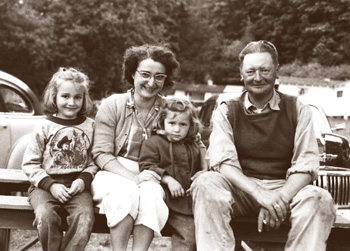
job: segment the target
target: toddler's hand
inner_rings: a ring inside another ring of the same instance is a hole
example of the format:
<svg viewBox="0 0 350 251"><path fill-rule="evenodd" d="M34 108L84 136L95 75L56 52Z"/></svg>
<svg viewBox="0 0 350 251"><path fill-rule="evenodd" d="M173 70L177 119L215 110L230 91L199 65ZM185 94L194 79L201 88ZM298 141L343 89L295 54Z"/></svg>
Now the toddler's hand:
<svg viewBox="0 0 350 251"><path fill-rule="evenodd" d="M70 200L71 196L68 191L70 190L66 187L66 186L62 184L54 183L55 184L51 185L49 190L53 197L63 204L69 200Z"/></svg>
<svg viewBox="0 0 350 251"><path fill-rule="evenodd" d="M179 197L181 197L185 195L185 192L183 188L179 182L172 177L170 176L167 176L162 178L165 178L165 182L163 183L166 183L168 187L172 197L174 198Z"/></svg>
<svg viewBox="0 0 350 251"><path fill-rule="evenodd" d="M73 196L78 193L81 192L83 192L85 188L85 184L83 180L79 178L73 181L71 186L69 190L68 189L68 193L72 196Z"/></svg>

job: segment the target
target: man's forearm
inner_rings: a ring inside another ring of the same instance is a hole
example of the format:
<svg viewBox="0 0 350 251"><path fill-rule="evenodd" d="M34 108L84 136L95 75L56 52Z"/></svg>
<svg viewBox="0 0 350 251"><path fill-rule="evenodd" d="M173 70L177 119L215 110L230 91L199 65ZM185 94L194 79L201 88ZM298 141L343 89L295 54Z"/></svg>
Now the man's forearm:
<svg viewBox="0 0 350 251"><path fill-rule="evenodd" d="M302 188L311 183L312 179L311 175L307 173L294 173L289 176L286 183L285 184L280 190L281 193L290 201Z"/></svg>
<svg viewBox="0 0 350 251"><path fill-rule="evenodd" d="M260 188L258 184L257 184L244 174L241 169L238 168L230 165L225 164L221 164L220 169L220 173L226 177L233 185L242 191L250 195L254 198L256 199L256 196L257 192Z"/></svg>

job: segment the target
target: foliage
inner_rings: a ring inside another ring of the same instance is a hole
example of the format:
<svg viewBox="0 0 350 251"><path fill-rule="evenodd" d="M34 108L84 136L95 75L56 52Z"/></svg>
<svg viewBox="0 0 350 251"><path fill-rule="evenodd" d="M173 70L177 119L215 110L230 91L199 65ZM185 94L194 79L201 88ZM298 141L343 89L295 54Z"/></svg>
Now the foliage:
<svg viewBox="0 0 350 251"><path fill-rule="evenodd" d="M221 0L217 1L207 0L103 0L23 0L21 5L18 0L0 0L0 69L8 72L29 83L36 93L41 93L53 73L61 66L69 66L76 67L88 74L94 85L92 91L94 98L101 98L112 92L124 92L128 87L122 81L122 69L123 53L129 46L147 43L162 43L170 47L176 54L182 68L180 81L187 82L204 83L208 78L212 78L215 84L230 84L239 78L238 52L250 41L262 39L272 41L280 53L279 57L282 70L289 74L307 76L323 76L338 79L349 79L350 49L350 34L347 29L350 25L350 9L349 0ZM326 65L328 70L322 70Z"/></svg>
<svg viewBox="0 0 350 251"><path fill-rule="evenodd" d="M346 64L343 64L335 66L323 66L319 63L299 64L296 62L291 63L283 65L280 69L279 74L285 76L289 76L309 78L327 78L335 80L349 80L350 65Z"/></svg>

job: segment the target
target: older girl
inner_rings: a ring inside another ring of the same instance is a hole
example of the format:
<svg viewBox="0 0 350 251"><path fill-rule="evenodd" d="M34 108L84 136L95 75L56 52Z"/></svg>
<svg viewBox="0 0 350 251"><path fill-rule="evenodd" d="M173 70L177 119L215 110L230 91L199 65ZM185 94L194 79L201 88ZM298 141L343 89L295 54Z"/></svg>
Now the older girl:
<svg viewBox="0 0 350 251"><path fill-rule="evenodd" d="M148 250L154 235L159 235L168 217L168 209L163 199L164 193L160 183L161 178L156 172L148 170L139 172L138 161L142 142L150 136L152 124L159 111L163 101L159 94L165 86L171 86L173 77L179 65L172 51L162 46L144 45L132 47L126 50L124 57L124 79L134 87L126 93L112 95L103 102L96 116L96 122L94 138L93 155L96 163L102 170L98 172L92 184L93 198L102 213L106 213L107 223L110 229L113 250L125 250L131 233L133 234L133 250Z"/></svg>
<svg viewBox="0 0 350 251"><path fill-rule="evenodd" d="M29 189L29 201L34 210L35 216L34 225L37 229L39 237L43 250L84 250L89 239L94 221L93 207L90 189L90 184L98 168L94 164L89 156L89 150L92 143L93 129L93 120L84 116L92 108L92 103L88 93L89 81L87 76L73 68L60 68L53 76L44 93L44 106L48 115L42 124L38 125L32 134L32 138L25 153L22 168L29 178L31 185ZM68 229L64 236L62 232L62 222L58 212L62 209L68 213L67 219Z"/></svg>

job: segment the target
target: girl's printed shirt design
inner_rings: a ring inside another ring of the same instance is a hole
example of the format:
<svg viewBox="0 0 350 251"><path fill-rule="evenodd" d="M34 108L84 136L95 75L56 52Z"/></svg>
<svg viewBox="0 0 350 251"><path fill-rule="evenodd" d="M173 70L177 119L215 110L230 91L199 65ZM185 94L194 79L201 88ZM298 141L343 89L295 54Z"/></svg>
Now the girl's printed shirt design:
<svg viewBox="0 0 350 251"><path fill-rule="evenodd" d="M80 128L72 127L64 127L57 131L53 137L49 139L49 148L50 155L53 160L51 168L54 169L83 169L87 165L88 161L88 149L90 145L90 141L88 137Z"/></svg>

